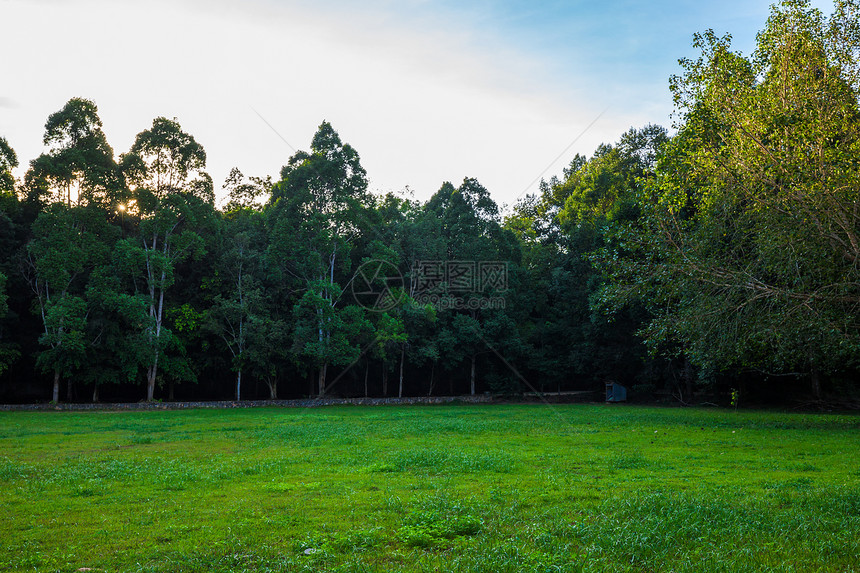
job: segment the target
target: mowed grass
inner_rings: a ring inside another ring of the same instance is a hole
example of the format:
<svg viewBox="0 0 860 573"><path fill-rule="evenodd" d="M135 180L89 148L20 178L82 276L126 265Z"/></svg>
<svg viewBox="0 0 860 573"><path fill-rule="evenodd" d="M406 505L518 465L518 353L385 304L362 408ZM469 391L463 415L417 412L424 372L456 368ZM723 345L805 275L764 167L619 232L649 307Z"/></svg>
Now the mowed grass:
<svg viewBox="0 0 860 573"><path fill-rule="evenodd" d="M361 407L133 412L4 412L0 421L0 571L214 572L227 571L475 571L479 572L732 571L860 571L860 417L594 405L453 405L449 406Z"/></svg>

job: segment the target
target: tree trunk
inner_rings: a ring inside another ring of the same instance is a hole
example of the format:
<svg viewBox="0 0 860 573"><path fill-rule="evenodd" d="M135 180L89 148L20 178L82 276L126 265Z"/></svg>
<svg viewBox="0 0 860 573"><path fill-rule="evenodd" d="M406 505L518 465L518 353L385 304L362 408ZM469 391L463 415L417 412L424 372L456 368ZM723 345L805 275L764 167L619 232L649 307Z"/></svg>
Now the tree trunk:
<svg viewBox="0 0 860 573"><path fill-rule="evenodd" d="M236 391L236 401L241 401L241 383L242 373L241 369L240 369L237 374Z"/></svg>
<svg viewBox="0 0 860 573"><path fill-rule="evenodd" d="M266 382L270 392L270 400L277 400L277 377L273 376L267 379Z"/></svg>
<svg viewBox="0 0 860 573"><path fill-rule="evenodd" d="M382 375L382 391L383 397L387 397L387 370L385 365L383 362Z"/></svg>
<svg viewBox="0 0 860 573"><path fill-rule="evenodd" d="M59 391L60 371L55 369L54 376L53 388L52 397L52 403L59 403Z"/></svg>
<svg viewBox="0 0 860 573"><path fill-rule="evenodd" d="M688 357L685 356L683 377L686 387L687 401L692 404L693 402L694 386L693 367Z"/></svg>
<svg viewBox="0 0 860 573"><path fill-rule="evenodd" d="M327 361L323 363L323 364L319 372L319 396L325 396L326 386L325 388L326 381Z"/></svg>
<svg viewBox="0 0 860 573"><path fill-rule="evenodd" d="M173 381L169 381L168 396L168 401L172 402L175 400L174 395L174 389L175 385Z"/></svg>
<svg viewBox="0 0 860 573"><path fill-rule="evenodd" d="M434 381L435 361L431 366L431 371L430 382L429 386L428 397L432 395L432 393L434 386Z"/></svg>
<svg viewBox="0 0 860 573"><path fill-rule="evenodd" d="M95 382L92 398L92 402L96 404L99 400L99 384Z"/></svg>
<svg viewBox="0 0 860 573"><path fill-rule="evenodd" d="M163 317L164 297L164 289L160 288L157 309L154 305L154 291L152 287L150 290L152 302L150 306L150 316L155 317L155 333L154 337L156 342L159 340ZM153 363L149 369L147 375L147 402L153 402L159 357L159 351L156 347ZM166 271L162 270L161 276L162 286L166 277ZM155 248L155 240L152 247Z"/></svg>
<svg viewBox="0 0 860 573"><path fill-rule="evenodd" d="M67 401L69 402L73 402L74 400L74 391L73 380L70 378L67 382Z"/></svg>
<svg viewBox="0 0 860 573"><path fill-rule="evenodd" d="M153 367L149 367L147 371L147 392L146 401L149 402L153 401L154 397L155 379L155 371Z"/></svg>
<svg viewBox="0 0 860 573"><path fill-rule="evenodd" d="M154 391L155 389L157 370L159 354L156 350L154 361L152 365L148 368L147 373L147 401L149 402L153 401L154 397Z"/></svg>
<svg viewBox="0 0 860 573"><path fill-rule="evenodd" d="M399 387L398 398L402 398L403 392L403 384L404 380L403 376L404 368L405 354L405 350L402 346L401 351L401 356L399 374Z"/></svg>
<svg viewBox="0 0 860 573"><path fill-rule="evenodd" d="M812 366L810 374L811 386L812 394L815 400L821 400L821 396L820 375L818 369L814 366Z"/></svg>
<svg viewBox="0 0 860 573"><path fill-rule="evenodd" d="M369 360L367 360L366 363L366 368L364 380L364 395L366 398L369 397L368 387L369 365Z"/></svg>
<svg viewBox="0 0 860 573"><path fill-rule="evenodd" d="M471 358L470 386L471 395L475 395L476 393L475 372L476 374L476 356L474 353Z"/></svg>

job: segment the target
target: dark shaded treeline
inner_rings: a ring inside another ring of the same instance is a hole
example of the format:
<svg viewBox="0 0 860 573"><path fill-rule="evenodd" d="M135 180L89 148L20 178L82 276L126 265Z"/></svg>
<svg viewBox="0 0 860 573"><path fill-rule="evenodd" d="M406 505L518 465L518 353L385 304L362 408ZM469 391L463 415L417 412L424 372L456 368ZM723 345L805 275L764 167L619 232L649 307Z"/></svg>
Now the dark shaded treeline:
<svg viewBox="0 0 860 573"><path fill-rule="evenodd" d="M676 136L654 125L627 131L614 145L602 145L591 158L576 156L565 171L503 215L478 180L446 183L424 204L400 194L371 195L358 153L324 121L306 151L290 157L277 182L232 172L223 186L229 202L216 209L213 180L205 173L205 149L173 119L157 118L118 159L107 143L94 102L75 97L45 123L45 152L32 162L22 182L10 175L18 160L5 140L0 141L0 399L6 401L258 398L315 395L384 396L598 389L609 379L626 383L638 396L670 395L687 404L703 394L780 399L796 395L849 396L857 387L860 226L860 133L857 2L838 1L829 20L803 2L793 1L774 7L752 57L732 52L729 39L707 33L694 37L702 57L681 62L684 72L671 80L676 103Z"/></svg>

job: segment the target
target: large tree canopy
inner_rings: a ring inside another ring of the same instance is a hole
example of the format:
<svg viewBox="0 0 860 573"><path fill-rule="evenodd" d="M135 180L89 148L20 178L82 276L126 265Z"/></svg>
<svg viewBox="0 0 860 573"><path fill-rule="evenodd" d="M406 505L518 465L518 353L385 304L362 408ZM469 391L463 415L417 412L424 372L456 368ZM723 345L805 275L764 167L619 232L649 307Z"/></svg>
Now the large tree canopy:
<svg viewBox="0 0 860 573"><path fill-rule="evenodd" d="M695 36L695 46L702 51L698 59L681 61L685 72L671 80L678 116L678 132L658 163L657 175L637 198L644 216L619 230L615 253L602 259L615 281L605 294L617 302L632 294L649 299L655 318L645 332L652 343L679 342L693 360L708 371L748 367L775 373L810 372L816 385L819 370L833 370L854 363L860 349L860 205L856 189L860 188L860 91L856 56L860 47L857 2L837 1L835 14L828 20L807 2L790 0L773 7L765 29L759 34L757 49L749 58L731 50L730 37L718 38L711 31Z"/></svg>
<svg viewBox="0 0 860 573"><path fill-rule="evenodd" d="M115 204L124 187L121 175L113 156L113 150L108 144L96 106L92 101L81 98L72 98L61 110L51 115L46 122L43 143L50 149L32 162L26 178L28 186L33 194L40 196L47 195L65 202L69 205L95 203L108 207Z"/></svg>

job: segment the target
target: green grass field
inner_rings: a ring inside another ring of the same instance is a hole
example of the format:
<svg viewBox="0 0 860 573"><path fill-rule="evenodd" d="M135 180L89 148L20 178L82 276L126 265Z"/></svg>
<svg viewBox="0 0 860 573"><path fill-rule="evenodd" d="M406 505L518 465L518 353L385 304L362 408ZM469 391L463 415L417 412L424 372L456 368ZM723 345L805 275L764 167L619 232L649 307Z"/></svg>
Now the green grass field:
<svg viewBox="0 0 860 573"><path fill-rule="evenodd" d="M0 571L206 572L213 571L477 571L481 572L728 571L860 571L860 417L594 405L456 406L352 407L131 412L2 412L0 422Z"/></svg>

